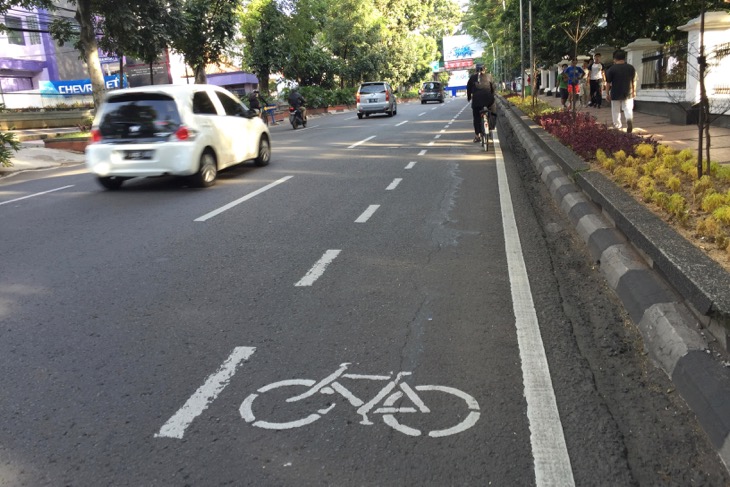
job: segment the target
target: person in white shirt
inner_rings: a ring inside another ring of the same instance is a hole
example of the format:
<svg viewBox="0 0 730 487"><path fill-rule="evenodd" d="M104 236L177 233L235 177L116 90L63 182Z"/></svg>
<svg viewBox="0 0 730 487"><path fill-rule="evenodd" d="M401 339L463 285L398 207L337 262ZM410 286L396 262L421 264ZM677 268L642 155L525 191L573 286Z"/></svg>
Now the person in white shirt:
<svg viewBox="0 0 730 487"><path fill-rule="evenodd" d="M591 101L589 106L597 108L601 108L602 102L602 95L603 85L605 81L605 77L603 65L601 63L601 54L597 52L589 66L590 76L589 84L590 82Z"/></svg>

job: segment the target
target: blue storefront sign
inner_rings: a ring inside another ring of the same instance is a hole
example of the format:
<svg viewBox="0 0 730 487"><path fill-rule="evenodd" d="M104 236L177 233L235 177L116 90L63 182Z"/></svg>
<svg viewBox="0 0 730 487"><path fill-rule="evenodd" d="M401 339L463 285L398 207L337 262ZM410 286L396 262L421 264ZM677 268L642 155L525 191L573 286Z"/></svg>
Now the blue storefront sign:
<svg viewBox="0 0 730 487"><path fill-rule="evenodd" d="M54 96L67 96L92 95L92 85L90 79L82 79L80 80L46 81L40 81L40 91L41 95ZM104 82L107 90L111 90L120 88L118 75L104 76Z"/></svg>

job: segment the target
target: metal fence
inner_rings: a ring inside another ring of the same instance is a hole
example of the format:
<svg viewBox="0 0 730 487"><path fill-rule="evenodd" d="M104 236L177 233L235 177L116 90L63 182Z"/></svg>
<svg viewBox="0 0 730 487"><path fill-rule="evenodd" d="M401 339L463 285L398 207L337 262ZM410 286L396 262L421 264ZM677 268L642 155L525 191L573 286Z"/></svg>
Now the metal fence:
<svg viewBox="0 0 730 487"><path fill-rule="evenodd" d="M686 87L687 77L688 46L686 41L663 46L655 50L645 51L642 58L642 78L641 89L682 89Z"/></svg>

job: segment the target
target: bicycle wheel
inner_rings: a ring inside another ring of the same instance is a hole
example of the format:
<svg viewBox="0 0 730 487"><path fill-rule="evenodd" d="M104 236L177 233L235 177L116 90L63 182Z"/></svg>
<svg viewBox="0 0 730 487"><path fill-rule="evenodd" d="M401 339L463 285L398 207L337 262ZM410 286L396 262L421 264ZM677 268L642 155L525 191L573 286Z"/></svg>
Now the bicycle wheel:
<svg viewBox="0 0 730 487"><path fill-rule="evenodd" d="M256 398L267 392L281 387L298 386L312 387L317 381L309 379L292 379L290 380L284 380L272 383L263 387L246 397L240 406L239 411L243 419L254 426L266 429L280 430L301 427L312 423L320 418L326 411L320 411L316 413L309 414L307 417L291 421L281 422L272 422L261 420L256 420L253 410L253 403Z"/></svg>
<svg viewBox="0 0 730 487"><path fill-rule="evenodd" d="M466 417L455 425L447 428L436 430L432 430L427 433L429 437L443 437L463 432L473 426L478 420L480 416L480 412L478 402L470 395L457 389L445 386L431 385L414 386L417 391L436 392L442 392L453 395L467 403L468 412ZM400 423L393 414L384 414L383 419L386 424L397 431L410 436L420 436L422 432L415 428ZM403 397L403 391L397 391L389 396L383 403L384 407L391 407ZM413 408L400 408L398 412L408 412L413 413L417 411ZM418 397L419 402L423 403Z"/></svg>
<svg viewBox="0 0 730 487"><path fill-rule="evenodd" d="M481 124L481 133L480 135L482 144L481 145L485 152L488 151L489 146L488 139L488 124L486 116L482 113L481 119L482 123Z"/></svg>

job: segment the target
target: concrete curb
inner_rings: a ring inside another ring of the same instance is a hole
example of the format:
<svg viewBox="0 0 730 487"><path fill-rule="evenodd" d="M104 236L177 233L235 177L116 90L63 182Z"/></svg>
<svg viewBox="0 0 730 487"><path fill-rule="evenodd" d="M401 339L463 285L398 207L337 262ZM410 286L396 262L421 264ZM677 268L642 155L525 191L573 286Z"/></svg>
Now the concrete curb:
<svg viewBox="0 0 730 487"><path fill-rule="evenodd" d="M535 169L558 205L570 218L593 258L598 262L609 286L619 297L642 335L646 349L654 361L669 377L692 410L730 472L730 368L723 365L710 354L707 341L699 332L700 324L686 304L705 315L730 316L730 277L727 272L680 236L671 228L598 173L588 172L589 165L531 121L517 109L500 100L502 117L524 146Z"/></svg>

